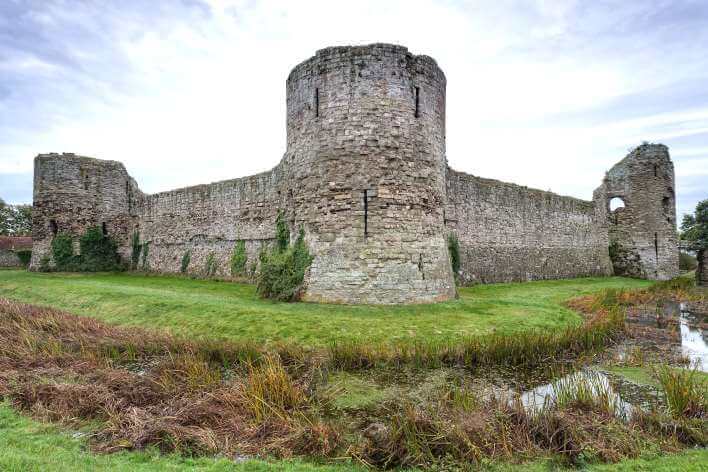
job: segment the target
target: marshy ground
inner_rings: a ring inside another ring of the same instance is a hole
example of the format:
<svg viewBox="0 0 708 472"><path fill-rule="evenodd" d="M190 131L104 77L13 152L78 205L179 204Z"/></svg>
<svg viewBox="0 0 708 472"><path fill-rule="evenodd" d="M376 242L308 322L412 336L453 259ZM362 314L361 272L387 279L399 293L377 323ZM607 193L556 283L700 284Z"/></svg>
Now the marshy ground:
<svg viewBox="0 0 708 472"><path fill-rule="evenodd" d="M257 299L250 287L225 283L132 275L49 275L0 270L0 398L0 470L74 470L110 467L120 470L172 470L194 467L204 470L334 470L376 468L544 470L554 467L584 467L601 470L700 470L708 460L707 375L685 367L691 360L682 344L686 311L691 311L693 329L701 329L705 295L683 281L665 284L617 278L492 285L461 289L460 300L438 305L407 307L358 307L271 303Z"/></svg>

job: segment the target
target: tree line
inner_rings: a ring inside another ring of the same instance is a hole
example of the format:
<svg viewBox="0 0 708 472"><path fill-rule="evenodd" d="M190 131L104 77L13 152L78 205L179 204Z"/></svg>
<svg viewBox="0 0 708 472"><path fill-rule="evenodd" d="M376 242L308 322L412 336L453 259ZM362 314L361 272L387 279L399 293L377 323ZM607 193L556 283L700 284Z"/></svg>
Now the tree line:
<svg viewBox="0 0 708 472"><path fill-rule="evenodd" d="M6 203L0 197L0 235L5 236L30 236L32 232L32 206L27 204L23 205L11 205Z"/></svg>

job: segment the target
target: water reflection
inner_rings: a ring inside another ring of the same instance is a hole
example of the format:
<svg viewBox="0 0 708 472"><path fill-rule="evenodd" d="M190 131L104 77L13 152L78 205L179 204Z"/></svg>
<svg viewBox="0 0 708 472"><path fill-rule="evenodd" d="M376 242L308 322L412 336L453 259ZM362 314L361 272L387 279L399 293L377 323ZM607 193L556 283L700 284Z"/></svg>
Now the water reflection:
<svg viewBox="0 0 708 472"><path fill-rule="evenodd" d="M682 354L690 359L692 366L704 372L708 372L708 344L703 334L703 330L697 327L693 327L689 318L682 315L680 319L681 344Z"/></svg>
<svg viewBox="0 0 708 472"><path fill-rule="evenodd" d="M708 372L708 343L704 331L701 327L701 322L705 319L705 315L702 316L698 313L693 313L685 303L670 302L665 304L665 312L667 316L673 316L678 317L680 329L681 345L681 351L683 355L689 359L691 367L694 367L704 372Z"/></svg>

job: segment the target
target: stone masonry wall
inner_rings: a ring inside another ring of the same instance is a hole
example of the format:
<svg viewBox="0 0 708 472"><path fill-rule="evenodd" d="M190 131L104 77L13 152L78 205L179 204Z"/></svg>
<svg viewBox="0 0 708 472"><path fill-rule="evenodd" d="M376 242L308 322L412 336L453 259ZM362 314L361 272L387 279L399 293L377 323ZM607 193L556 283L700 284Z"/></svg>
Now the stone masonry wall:
<svg viewBox="0 0 708 472"><path fill-rule="evenodd" d="M607 235L597 223L598 216L593 202L586 201L489 179L449 170L447 184L446 225L449 231L457 235L460 244L461 262L461 278L464 283L485 283L611 275Z"/></svg>
<svg viewBox="0 0 708 472"><path fill-rule="evenodd" d="M261 248L275 238L275 225L278 209L285 206L280 189L282 180L280 165L271 171L248 177L186 188L144 196L139 205L139 215L137 227L142 241L148 244L148 269L160 272L178 272L185 252L190 251L191 259L187 273L203 274L209 254L214 254L218 276L231 276L229 261L237 240L245 240L248 259L247 268L256 261Z"/></svg>
<svg viewBox="0 0 708 472"><path fill-rule="evenodd" d="M245 239L250 263L256 260L260 248L274 237L274 226L277 210L283 205L279 200L280 165L271 171L254 176L175 190L151 195L143 194L121 164L113 161L105 161L72 154L49 154L38 156L35 161L35 181L33 223L34 248L30 269L37 269L42 256L50 254L50 245L55 233L64 232L73 236L77 252L79 236L91 226L105 227L105 232L118 243L119 251L126 260L131 258L133 232L138 231L140 242L148 245L147 269L162 272L179 273L182 257L187 250L191 251L190 273L199 274L203 272L207 256L213 252L217 263L217 276L230 276L229 259L237 239Z"/></svg>

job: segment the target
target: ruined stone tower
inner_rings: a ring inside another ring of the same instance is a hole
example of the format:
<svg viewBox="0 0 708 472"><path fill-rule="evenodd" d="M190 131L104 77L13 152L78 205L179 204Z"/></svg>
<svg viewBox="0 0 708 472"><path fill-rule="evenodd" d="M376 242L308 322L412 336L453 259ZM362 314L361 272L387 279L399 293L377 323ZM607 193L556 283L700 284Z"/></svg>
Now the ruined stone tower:
<svg viewBox="0 0 708 472"><path fill-rule="evenodd" d="M77 236L83 233L88 227L97 226L116 240L124 256L128 256L129 236L132 227L135 213L137 185L127 173L122 163L114 161L103 161L71 154L44 154L36 157L34 165L33 220L33 238L34 244L31 266L38 267L41 256L47 254L54 235L61 231Z"/></svg>
<svg viewBox="0 0 708 472"><path fill-rule="evenodd" d="M665 280L678 276L678 247L676 221L674 169L666 146L659 144L643 144L635 149L608 171L602 184L595 192L596 203L604 212L609 235L610 251L615 274L661 280ZM610 208L613 198L620 203L617 208Z"/></svg>
<svg viewBox="0 0 708 472"><path fill-rule="evenodd" d="M287 149L278 166L261 174L153 194L144 194L120 163L67 154L41 154L35 160L33 270L50 255L52 237L62 231L77 240L88 227L97 226L116 241L124 258L130 259L132 238L149 248L141 269L166 273L179 273L184 255L190 255L187 273L204 274L206 262L220 276L230 276L229 259L237 241L245 241L249 272L257 271L258 253L274 241L276 214L283 212L293 235L302 227L313 258L304 286L304 300L343 303L423 303L446 300L456 295L446 241L452 233L459 239L461 268L457 278L466 283L502 282L613 274L608 248L620 248L626 263L615 257L615 268L629 275L665 279L678 273L672 165L665 146L641 146L613 168L591 202L457 172L447 167L445 151L445 76L431 57L412 55L405 47L383 44L364 46L326 48L294 68L287 79ZM626 210L610 214L607 203L614 196L625 198Z"/></svg>

